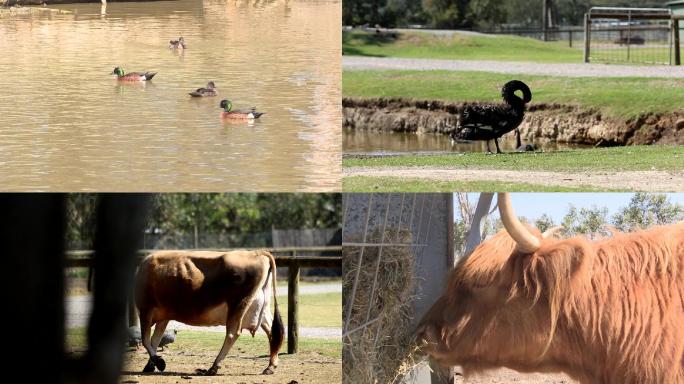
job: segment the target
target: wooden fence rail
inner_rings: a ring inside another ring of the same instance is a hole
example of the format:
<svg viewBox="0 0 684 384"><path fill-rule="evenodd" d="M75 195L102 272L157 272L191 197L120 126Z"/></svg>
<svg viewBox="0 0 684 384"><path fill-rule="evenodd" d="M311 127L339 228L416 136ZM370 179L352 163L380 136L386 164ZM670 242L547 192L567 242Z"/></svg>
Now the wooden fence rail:
<svg viewBox="0 0 684 384"><path fill-rule="evenodd" d="M294 247L268 248L257 248L273 253L277 267L288 267L288 333L287 348L290 355L298 352L299 316L298 303L300 272L301 268L342 268L341 246L322 246L320 247ZM93 250L74 250L66 252L67 256L65 264L67 268L91 268L93 264ZM138 321L134 301L131 294L129 298L129 326L135 325ZM298 256L299 253L321 253L326 252L335 253L331 256L314 255ZM140 260L146 255L157 250L139 250ZM236 249L224 249L211 249L220 252L235 250ZM243 250L246 248L238 248Z"/></svg>

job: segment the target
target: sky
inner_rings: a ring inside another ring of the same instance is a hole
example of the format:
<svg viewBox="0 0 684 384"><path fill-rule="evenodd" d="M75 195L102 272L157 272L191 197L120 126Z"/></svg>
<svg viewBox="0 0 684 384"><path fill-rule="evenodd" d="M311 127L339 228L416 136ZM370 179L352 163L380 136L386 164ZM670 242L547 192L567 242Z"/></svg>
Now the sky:
<svg viewBox="0 0 684 384"><path fill-rule="evenodd" d="M541 216L545 213L550 215L557 224L568 211L571 204L578 208L590 208L594 206L601 207L607 207L609 211L608 217L610 217L620 209L628 204L634 194L632 193L511 193L511 200L516 214L533 220ZM684 204L684 193L667 193L669 200L674 203ZM472 204L475 206L479 197L479 193L469 193L468 196ZM454 207L455 212L454 217L458 217L458 207L455 202ZM492 203L492 208L494 208L496 201L496 196ZM493 217L498 217L498 213L494 212Z"/></svg>

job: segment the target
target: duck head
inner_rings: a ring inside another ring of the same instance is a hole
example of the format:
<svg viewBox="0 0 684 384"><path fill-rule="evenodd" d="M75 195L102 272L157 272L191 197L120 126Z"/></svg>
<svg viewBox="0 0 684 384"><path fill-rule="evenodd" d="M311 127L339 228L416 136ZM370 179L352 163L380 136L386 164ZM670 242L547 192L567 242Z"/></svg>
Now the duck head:
<svg viewBox="0 0 684 384"><path fill-rule="evenodd" d="M230 112L232 108L232 104L230 100L225 99L220 102L220 107L226 112Z"/></svg>
<svg viewBox="0 0 684 384"><path fill-rule="evenodd" d="M207 84L207 88L210 89L215 89L215 83L213 81L209 81Z"/></svg>
<svg viewBox="0 0 684 384"><path fill-rule="evenodd" d="M124 71L123 69L119 67L115 67L113 71L109 74L114 75L118 76L116 77L120 77L124 76Z"/></svg>

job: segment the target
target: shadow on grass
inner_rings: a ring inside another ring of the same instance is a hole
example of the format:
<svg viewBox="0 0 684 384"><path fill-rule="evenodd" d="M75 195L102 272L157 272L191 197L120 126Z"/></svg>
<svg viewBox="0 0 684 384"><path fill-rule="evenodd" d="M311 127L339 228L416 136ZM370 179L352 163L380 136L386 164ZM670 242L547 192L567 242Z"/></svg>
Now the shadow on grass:
<svg viewBox="0 0 684 384"><path fill-rule="evenodd" d="M372 57L386 57L386 55L370 54L361 49L365 46L375 46L380 47L390 45L395 43L399 37L399 33L397 32L385 33L376 33L357 31L343 31L342 36L343 55L350 55Z"/></svg>

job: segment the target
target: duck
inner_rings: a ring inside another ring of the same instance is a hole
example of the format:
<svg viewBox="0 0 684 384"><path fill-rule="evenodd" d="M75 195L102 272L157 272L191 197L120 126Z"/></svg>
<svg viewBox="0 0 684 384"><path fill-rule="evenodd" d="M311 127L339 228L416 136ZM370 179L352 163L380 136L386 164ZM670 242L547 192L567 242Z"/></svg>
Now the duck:
<svg viewBox="0 0 684 384"><path fill-rule="evenodd" d="M209 81L207 84L206 88L199 88L194 91L189 93L192 97L200 97L217 96L218 92L213 81Z"/></svg>
<svg viewBox="0 0 684 384"><path fill-rule="evenodd" d="M257 112L255 107L252 107L249 111L237 110L232 110L232 101L224 99L220 102L220 106L223 110L221 112L221 117L225 119L250 120L256 119L265 113L261 112Z"/></svg>
<svg viewBox="0 0 684 384"><path fill-rule="evenodd" d="M125 73L123 69L119 67L115 67L111 74L117 76L117 80L122 81L147 81L152 79L158 72L135 72Z"/></svg>
<svg viewBox="0 0 684 384"><path fill-rule="evenodd" d="M187 46L184 41L184 38L180 36L178 40L170 40L169 49L177 49L182 50L187 48Z"/></svg>
<svg viewBox="0 0 684 384"><path fill-rule="evenodd" d="M491 154L490 141L494 140L496 146L497 154L501 152L497 139L509 132L515 130L517 147L521 146L519 126L523 121L526 104L532 100L532 94L530 88L520 80L511 80L503 86L501 92L504 104L482 104L466 106L457 115L458 124L452 135L452 140L485 140L487 144L487 151ZM523 98L516 95L515 91L522 91Z"/></svg>

